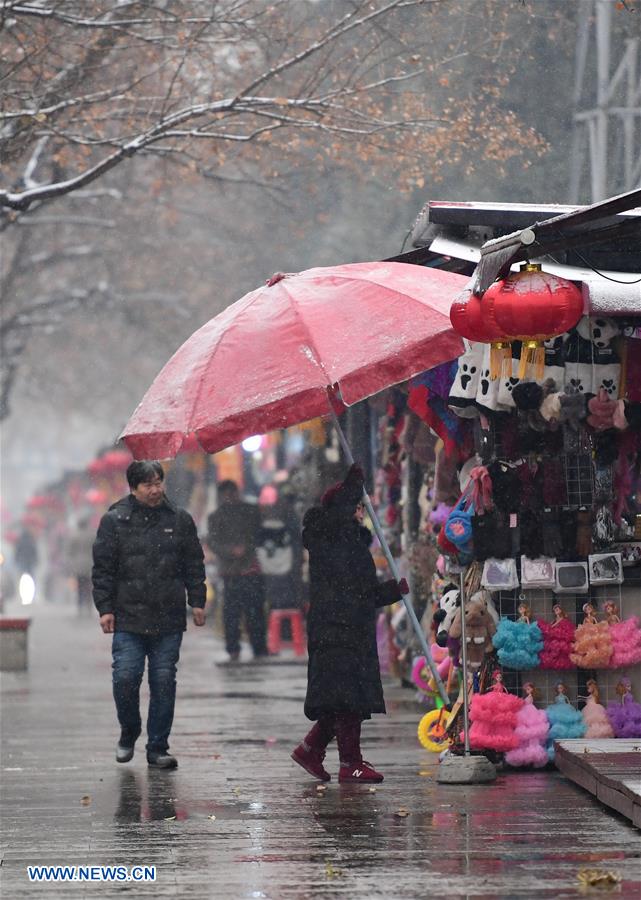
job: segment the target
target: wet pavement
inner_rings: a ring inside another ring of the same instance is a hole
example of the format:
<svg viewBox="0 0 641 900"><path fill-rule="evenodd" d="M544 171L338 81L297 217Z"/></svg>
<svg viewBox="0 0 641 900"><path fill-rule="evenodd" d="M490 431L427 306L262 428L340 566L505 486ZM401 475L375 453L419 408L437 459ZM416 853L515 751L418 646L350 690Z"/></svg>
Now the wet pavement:
<svg viewBox="0 0 641 900"><path fill-rule="evenodd" d="M2 673L2 807L1 894L8 898L55 897L176 896L191 898L418 898L428 896L489 898L572 897L585 893L577 878L580 869L596 868L613 872L622 880L613 890L620 897L641 898L641 833L555 772L505 773L488 786L448 786L435 783L436 758L419 747L415 734L420 712L411 692L389 683L385 690L390 714L363 725L365 754L387 777L377 789L331 782L324 791L288 758L307 726L302 713L306 667L294 661L232 667L214 665L225 654L210 628L188 630L183 646L171 748L181 763L175 772L147 770L142 740L131 764L117 765L113 754L118 733L110 690L110 639L101 634L95 620L78 620L73 610L52 606L36 612L30 635L30 667L27 673ZM28 881L27 865L156 866L155 883L77 882L38 884ZM335 778L338 757L332 748L327 763Z"/></svg>

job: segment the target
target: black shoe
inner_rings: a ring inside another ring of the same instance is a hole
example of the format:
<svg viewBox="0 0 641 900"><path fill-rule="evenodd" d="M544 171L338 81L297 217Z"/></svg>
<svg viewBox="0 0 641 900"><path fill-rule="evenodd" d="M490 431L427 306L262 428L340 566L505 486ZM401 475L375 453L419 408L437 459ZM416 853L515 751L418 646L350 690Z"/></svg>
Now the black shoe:
<svg viewBox="0 0 641 900"><path fill-rule="evenodd" d="M178 763L177 759L166 752L162 752L160 753L148 753L147 758L148 766L150 767L164 769L173 769L177 767Z"/></svg>
<svg viewBox="0 0 641 900"><path fill-rule="evenodd" d="M133 758L134 754L134 746L128 746L118 743L116 750L116 761L120 763L124 763L129 762Z"/></svg>

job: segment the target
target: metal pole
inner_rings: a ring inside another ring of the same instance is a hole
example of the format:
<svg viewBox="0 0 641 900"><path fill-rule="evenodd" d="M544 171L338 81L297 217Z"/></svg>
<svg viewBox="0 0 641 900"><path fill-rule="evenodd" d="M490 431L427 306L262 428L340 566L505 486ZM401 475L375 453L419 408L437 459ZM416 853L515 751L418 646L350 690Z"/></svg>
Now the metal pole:
<svg viewBox="0 0 641 900"><path fill-rule="evenodd" d="M411 595L404 595L402 599L427 663L430 669L440 695L447 708L450 704L449 697L430 652L425 635L414 610L411 600ZM401 576L384 535L378 518L367 492L363 488L363 499L382 549L390 567L393 577L398 581ZM350 447L346 439L336 414L331 403L331 395L330 397L331 417L347 462L352 466L354 459Z"/></svg>
<svg viewBox="0 0 641 900"><path fill-rule="evenodd" d="M463 566L460 571L459 578L460 605L461 615L461 648L463 695L464 721L464 741L465 755L470 756L469 727L469 702L467 676L467 650L466 633L465 610L465 578L466 570Z"/></svg>

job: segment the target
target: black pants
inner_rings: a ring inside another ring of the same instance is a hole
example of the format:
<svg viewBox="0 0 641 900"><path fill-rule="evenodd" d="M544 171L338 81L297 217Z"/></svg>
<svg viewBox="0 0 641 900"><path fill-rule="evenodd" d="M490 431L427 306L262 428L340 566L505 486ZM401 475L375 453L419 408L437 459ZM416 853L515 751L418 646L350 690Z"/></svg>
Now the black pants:
<svg viewBox="0 0 641 900"><path fill-rule="evenodd" d="M240 629L241 617L243 615L254 656L266 654L265 594L263 575L245 575L241 576L224 576L224 595L223 618L225 634L226 649L229 654L237 654L240 650Z"/></svg>

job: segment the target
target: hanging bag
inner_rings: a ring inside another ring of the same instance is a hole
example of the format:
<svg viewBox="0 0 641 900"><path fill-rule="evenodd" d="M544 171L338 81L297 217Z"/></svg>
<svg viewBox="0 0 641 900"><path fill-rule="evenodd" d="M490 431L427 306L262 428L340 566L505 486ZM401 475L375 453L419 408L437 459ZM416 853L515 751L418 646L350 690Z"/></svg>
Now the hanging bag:
<svg viewBox="0 0 641 900"><path fill-rule="evenodd" d="M445 537L456 549L460 562L469 561L472 557L472 519L474 512L470 483L468 485L448 517L444 527Z"/></svg>

